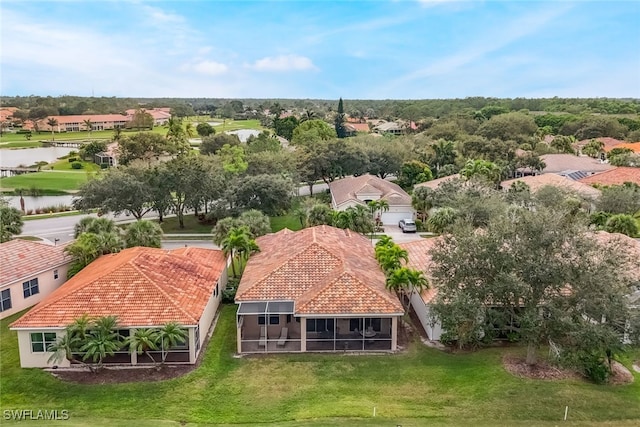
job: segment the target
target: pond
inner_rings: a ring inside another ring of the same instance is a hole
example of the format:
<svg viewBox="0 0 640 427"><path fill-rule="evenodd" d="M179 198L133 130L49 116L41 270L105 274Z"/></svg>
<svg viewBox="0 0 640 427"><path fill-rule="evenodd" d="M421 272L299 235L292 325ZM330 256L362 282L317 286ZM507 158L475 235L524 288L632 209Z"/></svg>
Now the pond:
<svg viewBox="0 0 640 427"><path fill-rule="evenodd" d="M241 130L230 131L224 132L228 134L233 134L237 135L241 142L246 142L250 136L252 136L257 137L262 131L251 129L239 129Z"/></svg>
<svg viewBox="0 0 640 427"><path fill-rule="evenodd" d="M70 206L72 205L73 195L63 195L59 196L43 196L37 197L27 196L23 196L25 204L25 210L32 210L41 209L47 207L63 205ZM6 196L2 198L9 202L9 206L20 209L20 196Z"/></svg>
<svg viewBox="0 0 640 427"><path fill-rule="evenodd" d="M7 167L16 167L22 165L29 166L41 161L45 161L49 163L56 161L59 157L63 157L67 155L72 151L78 151L74 148L64 147L40 147L38 148L12 149L0 149L0 166Z"/></svg>

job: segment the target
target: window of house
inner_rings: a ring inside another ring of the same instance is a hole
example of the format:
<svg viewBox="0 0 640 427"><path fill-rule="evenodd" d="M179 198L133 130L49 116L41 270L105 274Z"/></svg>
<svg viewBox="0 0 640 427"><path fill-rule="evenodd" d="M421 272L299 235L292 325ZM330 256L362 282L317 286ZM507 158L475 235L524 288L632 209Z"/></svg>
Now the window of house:
<svg viewBox="0 0 640 427"><path fill-rule="evenodd" d="M36 278L25 282L23 282L23 290L24 298L27 298L31 296L39 293L38 279Z"/></svg>
<svg viewBox="0 0 640 427"><path fill-rule="evenodd" d="M332 332L334 329L334 319L307 319L306 328L307 332Z"/></svg>
<svg viewBox="0 0 640 427"><path fill-rule="evenodd" d="M364 319L364 325L362 318L351 318L350 321L350 331L355 331L356 329L360 331L369 329L370 328L377 332L381 331L381 318L368 318Z"/></svg>
<svg viewBox="0 0 640 427"><path fill-rule="evenodd" d="M219 294L219 283L216 283L216 285L214 289L214 295L216 298Z"/></svg>
<svg viewBox="0 0 640 427"><path fill-rule="evenodd" d="M270 326L271 325L277 325L281 322L280 321L279 315L271 315L269 316L268 317ZM266 315L258 315L258 325L266 325L267 317Z"/></svg>
<svg viewBox="0 0 640 427"><path fill-rule="evenodd" d="M12 307L10 289L5 289L0 292L0 312L11 309Z"/></svg>
<svg viewBox="0 0 640 427"><path fill-rule="evenodd" d="M200 332L199 327L198 325L195 329L194 335L195 339L195 349L196 353L199 351L200 347Z"/></svg>
<svg viewBox="0 0 640 427"><path fill-rule="evenodd" d="M58 279L59 278L59 274L57 268L56 271L55 269L53 273L54 275L54 279Z"/></svg>
<svg viewBox="0 0 640 427"><path fill-rule="evenodd" d="M56 333L48 333L38 332L36 333L31 333L30 335L32 352L45 352L47 348L51 345L55 343L57 338Z"/></svg>

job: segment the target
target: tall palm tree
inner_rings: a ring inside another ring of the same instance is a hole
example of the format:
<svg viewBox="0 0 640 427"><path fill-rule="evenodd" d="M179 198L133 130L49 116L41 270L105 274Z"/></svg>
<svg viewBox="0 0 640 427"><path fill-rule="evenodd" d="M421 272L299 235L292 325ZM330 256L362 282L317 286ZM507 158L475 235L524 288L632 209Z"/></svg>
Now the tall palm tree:
<svg viewBox="0 0 640 427"><path fill-rule="evenodd" d="M83 122L88 132L88 138L89 136L90 138L93 125L91 119L85 119L87 120L83 120Z"/></svg>
<svg viewBox="0 0 640 427"><path fill-rule="evenodd" d="M255 242L251 237L248 227L244 226L232 228L226 238L222 240L221 245L224 254L231 257L231 264L233 277L237 277L235 266L235 261L244 258L249 258L250 254L259 250Z"/></svg>
<svg viewBox="0 0 640 427"><path fill-rule="evenodd" d="M50 126L51 131L52 135L52 140L55 141L55 136L54 132L55 128L58 124L58 120L53 117L49 117L47 121L47 125Z"/></svg>
<svg viewBox="0 0 640 427"><path fill-rule="evenodd" d="M149 351L158 349L159 331L153 328L142 328L136 329L133 334L128 336L125 340L125 345L128 346L130 354L134 352L139 355L143 353L156 365L157 363Z"/></svg>
<svg viewBox="0 0 640 427"><path fill-rule="evenodd" d="M455 150L453 142L444 139L440 139L435 144L431 145L435 155L433 163L437 172L438 172L442 166L449 164L454 164L456 156Z"/></svg>
<svg viewBox="0 0 640 427"><path fill-rule="evenodd" d="M378 226L378 219L381 213L389 211L389 203L385 200L382 199L378 200L369 201L367 204L371 212L372 219Z"/></svg>
<svg viewBox="0 0 640 427"><path fill-rule="evenodd" d="M193 138L196 134L196 132L192 123L193 122L187 122L184 129L186 134L188 138Z"/></svg>
<svg viewBox="0 0 640 427"><path fill-rule="evenodd" d="M413 292L419 292L429 287L428 281L422 271L412 269L405 267L401 267L394 270L387 276L386 285L387 289L394 291L402 297L403 305L407 313L409 306L410 298Z"/></svg>
<svg viewBox="0 0 640 427"><path fill-rule="evenodd" d="M502 169L494 163L490 161L475 159L477 160L468 160L464 167L459 174L468 179L476 177L483 178L493 183L497 183L500 181L502 174Z"/></svg>
<svg viewBox="0 0 640 427"><path fill-rule="evenodd" d="M124 239L126 247L129 248L138 246L160 248L163 232L159 224L155 222L144 220L140 220L130 224L126 229L124 235Z"/></svg>
<svg viewBox="0 0 640 427"><path fill-rule="evenodd" d="M157 335L158 342L160 343L162 362L164 364L171 348L176 346L185 342L188 336L186 329L176 322L170 322L163 325L163 327L158 330Z"/></svg>

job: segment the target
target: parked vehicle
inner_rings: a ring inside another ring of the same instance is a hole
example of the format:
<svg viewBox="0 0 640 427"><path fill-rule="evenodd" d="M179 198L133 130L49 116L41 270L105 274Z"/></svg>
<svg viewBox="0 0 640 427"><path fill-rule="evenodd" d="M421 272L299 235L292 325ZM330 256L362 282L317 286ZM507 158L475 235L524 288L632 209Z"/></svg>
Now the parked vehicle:
<svg viewBox="0 0 640 427"><path fill-rule="evenodd" d="M411 232L415 232L417 231L417 227L415 221L412 219L402 219L398 224L403 233Z"/></svg>

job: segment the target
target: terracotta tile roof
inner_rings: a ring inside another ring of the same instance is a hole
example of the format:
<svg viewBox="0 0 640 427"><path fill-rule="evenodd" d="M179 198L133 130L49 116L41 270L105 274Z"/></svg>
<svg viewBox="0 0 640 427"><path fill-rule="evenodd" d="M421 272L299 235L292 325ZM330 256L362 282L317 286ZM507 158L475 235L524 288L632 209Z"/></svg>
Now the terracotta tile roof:
<svg viewBox="0 0 640 427"><path fill-rule="evenodd" d="M624 141L609 137L601 137L597 138L592 138L578 141L574 144L581 148L593 140L599 141L604 144L604 150L607 151L616 146L625 142Z"/></svg>
<svg viewBox="0 0 640 427"><path fill-rule="evenodd" d="M610 233L603 231L592 233L596 240L602 245L610 247L612 250L623 251L628 254L628 260L630 264L627 266L632 277L635 281L640 282L640 240L618 233Z"/></svg>
<svg viewBox="0 0 640 427"><path fill-rule="evenodd" d="M451 175L440 178L425 182L414 185L414 189L421 187L425 187L430 188L435 190L439 185L445 182L455 179L461 179L461 176L458 174L453 174L455 175Z"/></svg>
<svg viewBox="0 0 640 427"><path fill-rule="evenodd" d="M96 114L92 115L79 115L57 116L50 116L42 121L46 125L47 120L51 118L57 119L58 125L62 125L70 123L78 123L81 125L83 125L84 120L90 119L92 123L111 122L115 122L128 121L131 119L126 116L121 114Z"/></svg>
<svg viewBox="0 0 640 427"><path fill-rule="evenodd" d="M436 237L410 242L401 243L398 245L408 252L408 266L413 269L423 271L426 277L428 278L430 287L422 291L421 297L426 304L430 303L437 295L437 289L434 285L430 271L432 264L432 259L430 253L431 249L435 247L442 239L441 237Z"/></svg>
<svg viewBox="0 0 640 427"><path fill-rule="evenodd" d="M373 247L368 239L357 233L328 226L317 226L294 232L287 229L256 239L261 252L251 257L247 265L236 294L236 302L274 300L285 300L294 301L296 314L349 314L353 313L392 314L403 314L403 308L396 296L385 289L385 278L374 256Z"/></svg>
<svg viewBox="0 0 640 427"><path fill-rule="evenodd" d="M102 256L56 290L26 314L10 326L14 328L53 327L66 326L85 313L91 316L117 315L121 326L159 326L173 320L184 325L193 325L198 322L218 280L226 264L226 259L221 251L201 248L183 248L172 251L153 248L136 247L124 250L120 253Z"/></svg>
<svg viewBox="0 0 640 427"><path fill-rule="evenodd" d="M529 186L532 192L536 192L545 186L551 185L552 186L568 190L589 198L596 198L601 195L601 191L592 187L592 186L555 174L542 174L544 175L528 176L504 181L500 184L504 190L508 190L514 182L519 181L523 182Z"/></svg>
<svg viewBox="0 0 640 427"><path fill-rule="evenodd" d="M63 265L71 262L71 258L65 255L64 251L65 245L54 246L38 242L16 239L0 244L0 287L23 279L30 278L40 272L46 271Z"/></svg>
<svg viewBox="0 0 640 427"><path fill-rule="evenodd" d="M348 177L331 182L329 186L333 199L338 207L348 201L356 201L363 204L365 203L357 198L357 194L372 194L381 195L382 199L387 200L390 206L403 205L411 205L411 198L401 187L394 183L369 174L365 174L357 177Z"/></svg>
<svg viewBox="0 0 640 427"><path fill-rule="evenodd" d="M599 172L611 169L615 167L596 159L586 156L576 156L572 154L548 154L540 157L546 165L546 166L542 173L559 173L567 171Z"/></svg>
<svg viewBox="0 0 640 427"><path fill-rule="evenodd" d="M632 143L621 143L615 146L610 147L606 147L603 149L607 152L611 151L614 148L627 148L631 150L636 153L640 153L640 142L636 142Z"/></svg>
<svg viewBox="0 0 640 427"><path fill-rule="evenodd" d="M621 185L628 181L640 185L640 168L628 167L618 167L614 169L596 174L580 179L579 182L590 185L592 184L609 185Z"/></svg>

